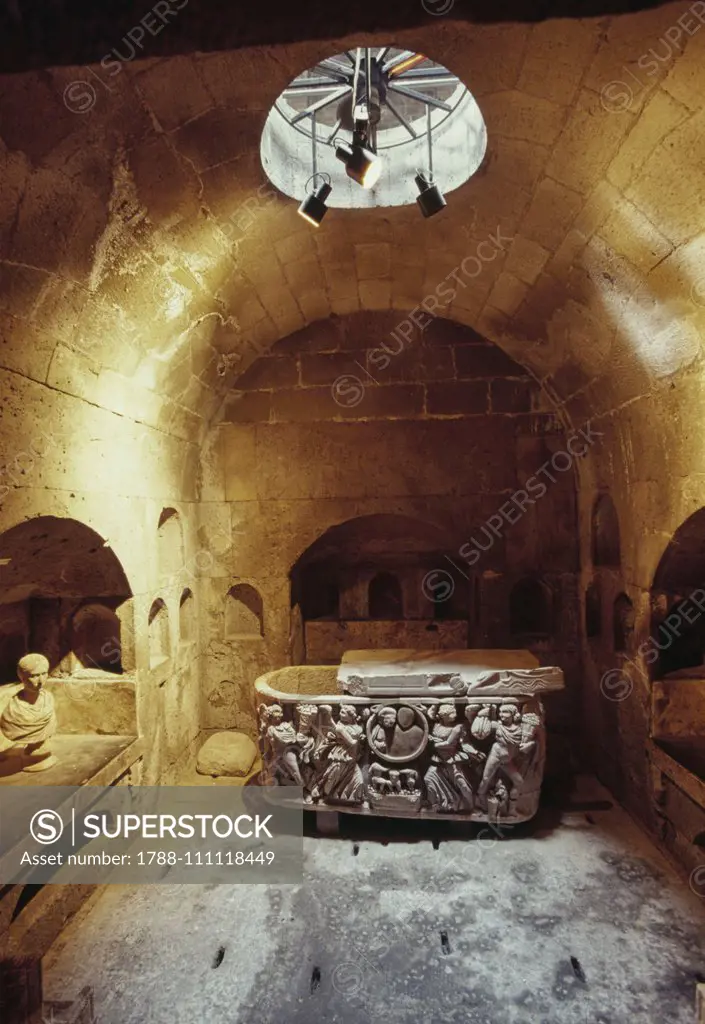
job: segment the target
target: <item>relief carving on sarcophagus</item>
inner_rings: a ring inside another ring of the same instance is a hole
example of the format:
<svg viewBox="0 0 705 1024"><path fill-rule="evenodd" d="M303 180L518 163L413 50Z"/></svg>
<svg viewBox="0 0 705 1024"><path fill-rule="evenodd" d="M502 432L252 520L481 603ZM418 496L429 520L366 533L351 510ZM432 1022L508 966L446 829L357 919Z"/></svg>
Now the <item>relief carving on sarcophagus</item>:
<svg viewBox="0 0 705 1024"><path fill-rule="evenodd" d="M449 652L443 652L440 666L431 663L438 653L424 657L421 652L373 652L364 652L362 673L341 668L338 685L351 677L355 694L289 694L272 688L267 680L276 675L279 684L285 669L261 678L256 685L260 706L260 737L266 776L270 784L301 787L304 803L317 809L332 808L399 817L413 815L511 821L526 820L536 814L545 758L544 710L538 692L562 686L560 669L530 666L526 652L462 652L454 664ZM407 688L398 667L403 663L412 668L410 684ZM520 664L514 670L507 663L512 657ZM353 663L356 652L350 652L348 664ZM373 666L383 664L382 673Z"/></svg>

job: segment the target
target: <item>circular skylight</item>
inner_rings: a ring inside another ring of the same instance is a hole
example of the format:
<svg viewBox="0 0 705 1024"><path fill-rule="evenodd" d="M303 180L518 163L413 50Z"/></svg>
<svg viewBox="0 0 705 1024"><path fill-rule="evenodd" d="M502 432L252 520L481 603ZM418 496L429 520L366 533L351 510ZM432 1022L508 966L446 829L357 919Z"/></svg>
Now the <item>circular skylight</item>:
<svg viewBox="0 0 705 1024"><path fill-rule="evenodd" d="M328 58L297 76L281 94L268 115L261 141L261 160L269 179L282 192L299 202L325 179L333 188L327 200L328 207L349 208L414 204L418 193L415 175L432 176L445 194L466 182L481 164L486 148L486 129L479 107L465 85L449 70L424 55L393 47L352 49ZM344 164L336 156L336 147L350 146L361 123L365 125L367 139L381 161L381 172L372 188L363 188L348 177Z"/></svg>

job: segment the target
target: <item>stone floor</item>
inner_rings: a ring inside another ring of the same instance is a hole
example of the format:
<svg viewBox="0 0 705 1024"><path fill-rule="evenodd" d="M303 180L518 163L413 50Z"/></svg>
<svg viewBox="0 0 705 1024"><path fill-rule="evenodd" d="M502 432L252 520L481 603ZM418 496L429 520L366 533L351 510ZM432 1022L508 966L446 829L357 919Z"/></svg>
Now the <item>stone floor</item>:
<svg viewBox="0 0 705 1024"><path fill-rule="evenodd" d="M347 819L354 833L342 839L308 837L305 841L305 880L303 886L108 886L72 921L45 959L45 996L54 999L72 998L86 983L93 987L99 1024L447 1024L694 1024L695 983L705 980L705 905L675 873L638 829L593 781L583 780L561 812L548 808L509 840L447 838L428 825L402 823L374 836L358 834L371 823Z"/></svg>

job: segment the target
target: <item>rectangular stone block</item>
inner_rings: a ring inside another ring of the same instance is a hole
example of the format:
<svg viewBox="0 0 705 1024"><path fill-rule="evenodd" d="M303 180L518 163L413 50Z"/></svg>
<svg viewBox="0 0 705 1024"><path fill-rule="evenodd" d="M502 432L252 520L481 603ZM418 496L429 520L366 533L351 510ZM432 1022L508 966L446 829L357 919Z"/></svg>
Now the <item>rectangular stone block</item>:
<svg viewBox="0 0 705 1024"><path fill-rule="evenodd" d="M521 226L522 235L539 243L549 250L555 249L560 243L583 205L582 195L545 176L535 191L532 203Z"/></svg>
<svg viewBox="0 0 705 1024"><path fill-rule="evenodd" d="M458 378L497 377L521 377L525 375L525 369L498 347L483 344L458 347L455 351L455 359Z"/></svg>
<svg viewBox="0 0 705 1024"><path fill-rule="evenodd" d="M536 279L543 269L550 255L549 251L535 242L523 238L517 234L513 242L504 265L504 270L513 274L520 280L528 284L533 284Z"/></svg>
<svg viewBox="0 0 705 1024"><path fill-rule="evenodd" d="M352 374L364 376L364 372L357 363L353 354L345 352L333 352L329 353L320 353L301 356L301 381L304 386L315 385L325 385L332 386L336 379L343 374ZM360 362L364 363L364 352L362 352Z"/></svg>
<svg viewBox="0 0 705 1024"><path fill-rule="evenodd" d="M359 287L360 302L368 309L389 309L391 305L391 281L382 279L376 280L360 280Z"/></svg>
<svg viewBox="0 0 705 1024"><path fill-rule="evenodd" d="M381 242L379 243L363 243L355 246L355 256L358 279L388 278L391 264L391 246L387 243Z"/></svg>
<svg viewBox="0 0 705 1024"><path fill-rule="evenodd" d="M267 422L270 418L271 401L269 392L253 391L254 392L236 394L229 397L226 403L223 416L224 422Z"/></svg>
<svg viewBox="0 0 705 1024"><path fill-rule="evenodd" d="M526 413L531 411L533 386L528 382L503 380L493 380L490 385L491 411L501 413Z"/></svg>
<svg viewBox="0 0 705 1024"><path fill-rule="evenodd" d="M426 386L426 410L428 415L463 415L482 414L488 412L488 384L482 381L465 381L461 382L435 383Z"/></svg>
<svg viewBox="0 0 705 1024"><path fill-rule="evenodd" d="M424 390L422 385L389 385L364 387L364 395L360 403L349 408L341 405L338 413L347 419L373 418L375 419L420 417L423 413L424 401Z"/></svg>
<svg viewBox="0 0 705 1024"><path fill-rule="evenodd" d="M242 390L272 390L287 387L297 386L299 382L299 372L296 358L284 356L258 358L237 380L235 387Z"/></svg>
<svg viewBox="0 0 705 1024"><path fill-rule="evenodd" d="M456 375L453 359L453 354L451 348L429 347L420 348L412 346L409 350L405 350L396 355L375 349L369 350L367 363L370 373L376 377L391 381L405 381L422 383L437 380L453 380ZM393 351L390 343L389 348Z"/></svg>
<svg viewBox="0 0 705 1024"><path fill-rule="evenodd" d="M319 387L306 387L291 389L283 389L272 393L272 413L274 421L305 422L334 419L339 412L339 408L335 401L330 385Z"/></svg>

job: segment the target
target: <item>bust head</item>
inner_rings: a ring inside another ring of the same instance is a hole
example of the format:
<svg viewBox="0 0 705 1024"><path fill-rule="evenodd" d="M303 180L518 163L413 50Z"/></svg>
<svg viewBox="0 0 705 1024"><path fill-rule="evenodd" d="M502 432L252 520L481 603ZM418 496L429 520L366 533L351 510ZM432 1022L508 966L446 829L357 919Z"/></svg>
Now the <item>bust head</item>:
<svg viewBox="0 0 705 1024"><path fill-rule="evenodd" d="M378 714L378 719L381 725L385 728L391 728L396 724L397 718L397 714L396 709L390 706L386 706L381 709Z"/></svg>
<svg viewBox="0 0 705 1024"><path fill-rule="evenodd" d="M397 718L399 726L402 730L409 730L414 723L415 717L413 709L409 707L399 707Z"/></svg>
<svg viewBox="0 0 705 1024"><path fill-rule="evenodd" d="M455 707L451 704L445 704L440 706L438 713L438 716L443 725L452 725L456 720L456 714Z"/></svg>
<svg viewBox="0 0 705 1024"><path fill-rule="evenodd" d="M499 718L502 724L507 725L512 725L518 723L521 717L517 705L512 704L501 705L499 711Z"/></svg>
<svg viewBox="0 0 705 1024"><path fill-rule="evenodd" d="M271 704L268 710L268 717L271 724L278 725L283 719L283 710L281 706L277 704Z"/></svg>
<svg viewBox="0 0 705 1024"><path fill-rule="evenodd" d="M19 678L26 690L37 694L47 682L50 665L46 657L37 653L31 653L22 657L18 663L17 670Z"/></svg>
<svg viewBox="0 0 705 1024"><path fill-rule="evenodd" d="M354 706L345 704L340 706L339 719L341 723L348 724L353 724L357 722L357 714Z"/></svg>

